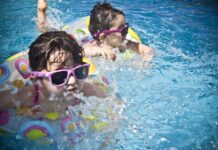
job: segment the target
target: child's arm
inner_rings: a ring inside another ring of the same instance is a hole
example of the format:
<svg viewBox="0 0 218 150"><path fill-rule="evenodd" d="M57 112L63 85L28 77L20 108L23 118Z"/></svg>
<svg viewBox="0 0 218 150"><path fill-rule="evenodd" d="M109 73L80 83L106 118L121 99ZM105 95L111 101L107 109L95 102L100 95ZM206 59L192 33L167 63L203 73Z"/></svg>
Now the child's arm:
<svg viewBox="0 0 218 150"><path fill-rule="evenodd" d="M114 50L109 46L105 45L101 46L91 46L88 44L87 44L82 48L84 48L85 56L88 57L92 57L101 56L105 58L106 59L115 61L114 60L116 59L116 55Z"/></svg>
<svg viewBox="0 0 218 150"><path fill-rule="evenodd" d="M11 95L12 95L11 92L11 90L7 90L0 92L0 102L1 106L0 104L0 110L3 110L9 108L14 107L14 104L12 99L13 99Z"/></svg>
<svg viewBox="0 0 218 150"><path fill-rule="evenodd" d="M94 96L102 98L106 98L107 96L105 92L95 85L91 83L87 82L85 82L83 90L85 96Z"/></svg>
<svg viewBox="0 0 218 150"><path fill-rule="evenodd" d="M0 110L2 110L10 108L19 107L24 105L28 106L26 105L30 105L32 104L32 100L33 96L32 91L30 88L30 87L27 88L17 89L16 93L13 93L11 89L3 91L0 92Z"/></svg>
<svg viewBox="0 0 218 150"><path fill-rule="evenodd" d="M44 33L45 32L47 31L46 22L45 23L46 17L46 12L47 4L46 0L38 0L37 12L38 22L38 27L39 31Z"/></svg>
<svg viewBox="0 0 218 150"><path fill-rule="evenodd" d="M141 55L143 56L146 61L150 61L153 57L154 56L154 52L152 48L144 45L140 43L135 42L128 40L127 45L127 49L131 49L135 51Z"/></svg>

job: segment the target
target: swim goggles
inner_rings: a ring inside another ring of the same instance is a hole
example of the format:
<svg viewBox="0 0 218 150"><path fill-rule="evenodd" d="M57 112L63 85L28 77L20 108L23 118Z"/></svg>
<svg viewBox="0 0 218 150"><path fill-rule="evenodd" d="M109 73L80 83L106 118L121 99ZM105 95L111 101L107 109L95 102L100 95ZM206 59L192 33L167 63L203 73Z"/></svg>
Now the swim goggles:
<svg viewBox="0 0 218 150"><path fill-rule="evenodd" d="M98 32L94 34L94 37L98 37L99 35L103 33L104 35L105 33L105 36L110 34L113 33L117 32L121 33L121 36L125 37L126 36L128 32L129 25L130 24L126 23L125 24L121 26L117 29L113 30L105 30Z"/></svg>
<svg viewBox="0 0 218 150"><path fill-rule="evenodd" d="M88 75L90 65L87 63L83 63L85 64L79 65L70 69L63 69L55 71L44 73L45 72L33 71L31 72L31 76L34 77L47 77L52 84L57 86L61 86L65 84L68 80L71 74L76 78L76 79L81 80L85 79Z"/></svg>

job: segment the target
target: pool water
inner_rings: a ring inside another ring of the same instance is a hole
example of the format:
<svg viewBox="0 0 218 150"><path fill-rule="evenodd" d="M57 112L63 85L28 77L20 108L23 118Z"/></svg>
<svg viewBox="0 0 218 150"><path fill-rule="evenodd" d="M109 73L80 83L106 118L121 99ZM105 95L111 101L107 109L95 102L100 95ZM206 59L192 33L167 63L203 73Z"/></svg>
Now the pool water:
<svg viewBox="0 0 218 150"><path fill-rule="evenodd" d="M143 63L142 59L139 55L131 59L125 59L119 55L117 61L113 63L104 62L99 64L99 68L104 68L103 72L108 76L109 80L116 85L119 95L126 105L123 114L125 120L120 125L114 137L115 143L113 149L122 150L134 150L165 149L169 150L192 149L212 150L218 149L218 40L218 2L214 0L167 0L163 1L159 0L130 0L120 1L110 0L112 4L125 12L127 21L130 25L138 34L141 38L144 44L151 46L155 49L156 55L152 62L148 64ZM0 63L10 56L18 52L28 49L28 45L39 35L36 25L36 4L35 0L21 1L8 0L0 3L0 41L1 45L0 50ZM96 1L94 0L85 0L81 1L71 0L47 0L49 4L48 16L51 24L60 27L64 24L71 22L81 17L89 15L90 10ZM26 149L33 149L26 144ZM38 149L43 149L43 147L35 147ZM53 147L50 149L58 149L58 147ZM89 149L95 149L90 146ZM26 143L18 143L21 145Z"/></svg>

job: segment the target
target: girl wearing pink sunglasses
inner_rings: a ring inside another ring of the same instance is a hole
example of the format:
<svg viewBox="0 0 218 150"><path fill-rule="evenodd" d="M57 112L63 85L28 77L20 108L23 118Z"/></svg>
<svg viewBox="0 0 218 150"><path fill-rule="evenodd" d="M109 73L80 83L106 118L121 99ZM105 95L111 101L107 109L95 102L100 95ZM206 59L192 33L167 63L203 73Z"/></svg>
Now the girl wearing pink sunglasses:
<svg viewBox="0 0 218 150"><path fill-rule="evenodd" d="M107 59L111 60L115 60L116 59L116 55L114 49L114 48L118 48L120 52L124 52L126 49L130 49L143 56L144 60L148 61L152 59L154 52L152 48L142 44L126 39L126 36L128 32L128 28L129 26L125 19L125 15L122 11L111 6L112 5L106 2L102 2L104 3L97 3L93 8L91 11L90 19L89 30L94 40L90 42L83 45L85 54L85 56L102 56ZM46 27L45 23L46 15L46 7L47 5L46 0L38 0L38 14L39 30L43 32L44 32L49 29L47 28Z"/></svg>
<svg viewBox="0 0 218 150"><path fill-rule="evenodd" d="M67 106L71 106L75 104L75 101L80 102L74 96L74 94L79 93L83 93L84 97L85 96L107 97L105 93L95 85L85 81L88 75L89 68L89 64L82 62L83 54L83 50L76 41L76 40L63 31L57 31L53 32L47 32L41 35L30 45L29 53L29 62L31 70L30 77L33 83L32 87L29 86L18 90L17 94L12 94L8 91L0 92L1 101L0 110L5 109L9 107L20 107L27 106L32 110L37 107L40 107L40 112L56 112L65 113ZM49 101L51 95L59 101L53 102ZM66 101L66 95L72 99L72 101ZM16 100L19 105L15 105L14 100Z"/></svg>

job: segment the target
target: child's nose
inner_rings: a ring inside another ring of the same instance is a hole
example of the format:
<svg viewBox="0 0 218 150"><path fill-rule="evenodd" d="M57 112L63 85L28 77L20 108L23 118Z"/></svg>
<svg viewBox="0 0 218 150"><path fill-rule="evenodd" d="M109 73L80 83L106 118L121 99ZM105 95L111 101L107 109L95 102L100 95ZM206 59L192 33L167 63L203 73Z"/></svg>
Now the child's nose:
<svg viewBox="0 0 218 150"><path fill-rule="evenodd" d="M68 85L73 84L77 83L76 82L76 81L75 77L71 74L67 82Z"/></svg>

